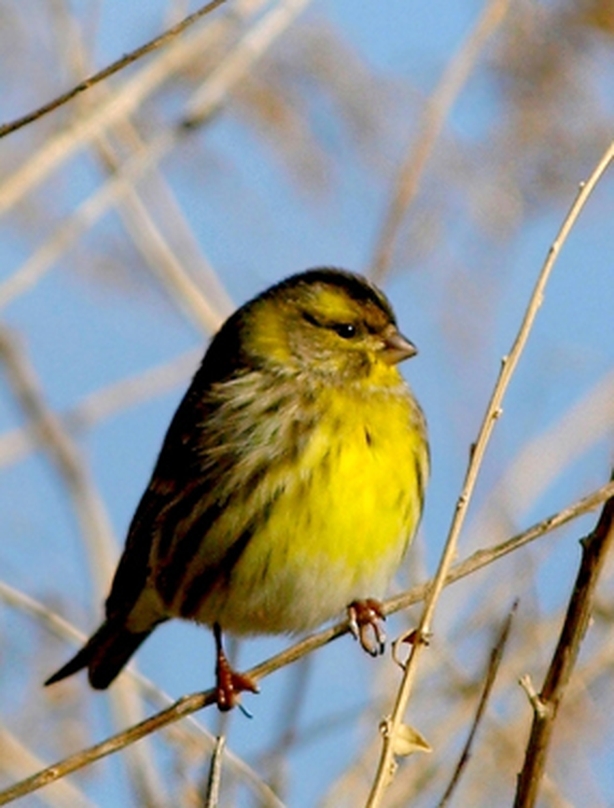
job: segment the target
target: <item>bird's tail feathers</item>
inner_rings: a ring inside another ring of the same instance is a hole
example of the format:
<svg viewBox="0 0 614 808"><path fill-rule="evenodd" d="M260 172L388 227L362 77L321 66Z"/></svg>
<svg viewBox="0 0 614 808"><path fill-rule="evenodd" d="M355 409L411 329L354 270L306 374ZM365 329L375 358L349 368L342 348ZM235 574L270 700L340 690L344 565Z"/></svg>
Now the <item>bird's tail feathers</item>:
<svg viewBox="0 0 614 808"><path fill-rule="evenodd" d="M79 652L54 674L45 681L45 687L63 679L84 668L88 668L88 675L90 683L94 689L105 689L116 677L132 655L151 632L156 624L146 631L138 633L129 632L126 628L124 619L111 619L105 621Z"/></svg>

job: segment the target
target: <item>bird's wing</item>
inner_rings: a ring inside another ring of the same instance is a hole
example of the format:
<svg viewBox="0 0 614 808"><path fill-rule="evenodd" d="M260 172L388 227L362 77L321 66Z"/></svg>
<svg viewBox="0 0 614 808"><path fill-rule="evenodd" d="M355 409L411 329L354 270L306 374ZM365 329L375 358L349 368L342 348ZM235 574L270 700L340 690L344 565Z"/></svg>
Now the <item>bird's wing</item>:
<svg viewBox="0 0 614 808"><path fill-rule="evenodd" d="M159 539L159 534L165 527L172 531L170 519L174 512L174 506L187 495L197 476L195 460L202 420L205 414L200 411L198 400L199 374L198 372L180 404L169 426L149 483L140 500L130 525L123 553L120 559L105 606L107 619L119 614L126 615L131 611L144 589L150 576L152 557L152 549Z"/></svg>
<svg viewBox="0 0 614 808"><path fill-rule="evenodd" d="M261 415L271 406L283 409L283 402L277 399L272 403L268 380L261 379L258 374L246 374L216 386L203 379L201 368L180 405L170 425L151 479L133 518L125 546L106 605L107 616L131 611L149 580L155 578L155 587L168 604L172 601L179 587L192 575L197 574L201 593L235 564L275 495L275 491L262 493L261 483L265 474L276 461L276 444L265 435L258 434L268 419ZM237 516L230 521L227 512L230 507ZM261 494L252 498L257 486Z"/></svg>

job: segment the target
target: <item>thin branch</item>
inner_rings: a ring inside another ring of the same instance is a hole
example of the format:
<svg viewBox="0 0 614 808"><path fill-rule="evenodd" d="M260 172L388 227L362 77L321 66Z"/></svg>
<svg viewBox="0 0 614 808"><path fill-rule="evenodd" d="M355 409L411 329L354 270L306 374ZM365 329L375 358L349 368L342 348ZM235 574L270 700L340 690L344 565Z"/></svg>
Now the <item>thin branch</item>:
<svg viewBox="0 0 614 808"><path fill-rule="evenodd" d="M7 775L15 778L24 776L27 772L42 766L42 761L25 745L6 729L0 727L0 737L1 767L3 778ZM95 803L88 799L77 786L69 781L55 782L45 794L45 805L49 808L96 808ZM32 735L29 740L33 740Z"/></svg>
<svg viewBox="0 0 614 808"><path fill-rule="evenodd" d="M539 502L545 490L570 467L574 459L586 452L599 441L612 435L614 416L614 368L603 375L583 397L576 401L534 439L523 444L494 487L484 495L484 507L474 515L468 528L473 535L490 535L496 530L502 513L514 514L516 519L520 518Z"/></svg>
<svg viewBox="0 0 614 808"><path fill-rule="evenodd" d="M614 140L607 149L587 181L581 184L576 197L549 251L530 298L520 327L509 354L502 360L500 372L482 422L476 441L473 446L461 494L457 503L446 542L432 586L426 599L423 611L416 632L418 639L412 646L392 712L383 735L381 754L372 788L366 804L367 808L377 808L381 805L384 792L390 783L395 761L395 743L402 726L404 716L417 674L418 661L425 647L420 638L428 636L431 632L431 622L443 587L457 550L458 540L486 450L497 419L501 416L503 399L519 360L522 354L543 298L546 285L560 251L592 192L614 158Z"/></svg>
<svg viewBox="0 0 614 808"><path fill-rule="evenodd" d="M128 183L119 199L118 211L135 247L141 254L158 282L164 291L182 313L184 317L203 332L210 334L216 331L224 319L220 312L210 302L208 296L175 253L134 186ZM119 167L119 163L113 158L113 174ZM107 149L106 159L110 159L110 149ZM98 140L103 141L102 134Z"/></svg>
<svg viewBox="0 0 614 808"><path fill-rule="evenodd" d="M61 482L65 485L87 548L91 574L97 598L102 598L113 569L115 546L113 533L104 504L76 445L47 404L37 376L21 346L5 329L0 329L0 356L15 399L23 411L44 454L58 472ZM131 751L130 760L143 775L141 783L151 797L152 806L159 804L156 795L161 794L162 787L146 745ZM137 721L143 714L141 703L129 682L125 682L113 695L111 702L118 721Z"/></svg>
<svg viewBox="0 0 614 808"><path fill-rule="evenodd" d="M223 4L227 0L211 0L211 1L162 34L109 65L105 68L80 82L76 86L35 110L13 121L0 126L0 139L66 104L78 95L113 75L148 54L167 44L204 16L210 13Z"/></svg>
<svg viewBox="0 0 614 808"><path fill-rule="evenodd" d="M557 646L540 693L530 695L534 713L532 728L526 750L524 764L518 782L514 808L531 808L535 805L544 771L550 742L553 733L556 716L577 660L581 644L587 630L592 611L597 583L609 552L614 544L614 497L607 501L595 529L582 543L582 559ZM524 687L530 693L530 682L525 678Z"/></svg>
<svg viewBox="0 0 614 808"><path fill-rule="evenodd" d="M558 528L578 517L592 511L614 494L614 482L610 482L591 494L541 521L525 531L510 538L495 546L478 550L464 560L454 565L450 570L445 580L445 587L487 566L514 551ZM387 600L384 605L385 614L391 614L424 600L433 581L429 581Z"/></svg>
<svg viewBox="0 0 614 808"><path fill-rule="evenodd" d="M437 808L444 808L448 804L464 770L470 759L471 749L477 730L485 711L499 668L511 629L512 621L519 602L516 599L502 627L496 642L492 650L482 691L472 726L451 780L442 798L438 804Z"/></svg>
<svg viewBox="0 0 614 808"><path fill-rule="evenodd" d="M226 743L225 736L218 736L211 760L207 786L207 792L203 808L218 808L219 804L219 796L221 780L221 776L223 753Z"/></svg>
<svg viewBox="0 0 614 808"><path fill-rule="evenodd" d="M0 805L6 804L61 778L62 777L135 742L155 731L214 702L215 698L214 690L184 697L165 710L115 735L100 743L81 751L63 760L20 782L0 793Z"/></svg>
<svg viewBox="0 0 614 808"><path fill-rule="evenodd" d="M252 68L305 4L305 0L285 0L260 17L216 66L203 84L193 95L179 124L156 135L123 163L118 171L96 190L16 272L0 284L0 309L39 281L63 252L67 249L113 205L118 203L147 172L152 170L176 144L179 138L188 134L195 115L200 123L218 110L221 102ZM169 71L184 67L205 45L199 35L193 42L184 42L183 52L175 56L170 65L158 65L147 74L135 78L77 122L70 132L61 132L31 159L0 184L0 215L10 208L80 146L84 145L130 114L147 93L152 91ZM182 284L182 288L201 322L210 330L214 330L219 318L196 288Z"/></svg>
<svg viewBox="0 0 614 808"><path fill-rule="evenodd" d="M109 97L75 120L70 127L65 128L45 140L26 162L1 181L0 188L0 215L11 209L75 153L89 143L102 132L132 114L156 89L169 80L171 76L192 64L220 33L226 21L224 17L217 17L200 31L197 27L180 39L176 39L121 84L115 87ZM173 144L177 138L174 129L172 133L166 131L160 136L154 138L141 162L147 167L161 157L169 147L164 141L168 139ZM238 0L239 7L248 4L248 0Z"/></svg>
<svg viewBox="0 0 614 808"><path fill-rule="evenodd" d="M153 732L214 703L214 690L209 690L184 697L152 717L109 738L102 742L77 753L0 792L0 806L38 789L123 748ZM495 547L477 552L451 569L446 581L446 586L491 563L495 560L596 507L614 494L614 481L552 516L523 533ZM248 671L248 675L255 680L260 680L296 661L348 632L348 622L344 620L306 638ZM428 582L383 603L385 614L391 614L424 599L433 582Z"/></svg>
<svg viewBox="0 0 614 808"><path fill-rule="evenodd" d="M494 562L593 510L614 495L614 481L609 483L522 532L493 547L481 549L452 567L446 579L446 587L488 566ZM86 634L76 629L72 624L53 612L45 605L0 580L0 599L39 621L51 632L62 638L81 643L88 638ZM430 585L429 581L388 599L383 604L384 613L389 616L423 600ZM347 623L341 622L331 629L335 632L329 636L330 629L313 636L322 639L312 650L347 632ZM147 690L146 695L159 704L159 690ZM139 673L131 672L149 689L149 682Z"/></svg>
<svg viewBox="0 0 614 808"><path fill-rule="evenodd" d="M74 627L74 625L53 611L45 604L0 580L0 600L17 610L30 616L54 635L77 645L82 645L87 639L88 635ZM242 779L262 804L272 808L284 808L284 804L277 797L272 790L246 762L226 746L224 753L224 759L231 772ZM153 682L131 666L127 666L125 673L139 689L144 698L160 709L165 708L173 703L173 699L158 687ZM207 752L214 748L216 738L192 716L187 716L180 733L176 727L176 736L182 744L197 742L200 748Z"/></svg>
<svg viewBox="0 0 614 808"><path fill-rule="evenodd" d="M416 142L410 146L399 168L395 173L396 180L391 202L388 208L371 264L371 273L373 278L380 281L390 268L395 241L407 211L419 190L420 182L450 110L464 86L486 42L503 21L510 4L509 0L492 0L487 4L470 35L449 63L438 85L428 101L422 117L422 124Z"/></svg>
<svg viewBox="0 0 614 808"><path fill-rule="evenodd" d="M203 254L178 205L173 192L157 166L150 173L148 187L155 187L158 215L154 216L150 209L153 205L145 205L141 199L144 195L144 189L138 189L135 184L126 184L125 191L118 199L119 213L132 237L133 242L170 294L196 323L198 327L209 333L215 330L234 308L217 275ZM115 176L121 167L123 156L143 150L144 142L130 117L119 120L109 132L103 131L94 141L93 145L107 175ZM89 107L109 98L114 89L102 86L84 100ZM179 236L183 242L178 250L183 256L183 262L179 263L172 245ZM83 52L79 70L85 73L86 56ZM172 240L164 235L165 231L173 236ZM191 267L189 273L184 269L184 265ZM195 275L201 283L193 281ZM201 289L207 289L206 296Z"/></svg>
<svg viewBox="0 0 614 808"><path fill-rule="evenodd" d="M280 0L277 7L270 10L245 36L229 58L225 59L211 75L209 79L194 95L189 103L181 124L184 128L193 128L202 125L221 104L230 88L234 87L242 77L248 74L250 68L270 47L273 42L285 31L311 0Z"/></svg>
<svg viewBox="0 0 614 808"><path fill-rule="evenodd" d="M203 348L197 348L186 352L165 363L154 366L134 375L116 381L85 396L76 404L56 416L65 430L72 436L77 436L90 429L98 423L162 395L185 383L195 371L203 354ZM28 427L18 427L0 434L0 468L16 463L37 449L36 437Z"/></svg>

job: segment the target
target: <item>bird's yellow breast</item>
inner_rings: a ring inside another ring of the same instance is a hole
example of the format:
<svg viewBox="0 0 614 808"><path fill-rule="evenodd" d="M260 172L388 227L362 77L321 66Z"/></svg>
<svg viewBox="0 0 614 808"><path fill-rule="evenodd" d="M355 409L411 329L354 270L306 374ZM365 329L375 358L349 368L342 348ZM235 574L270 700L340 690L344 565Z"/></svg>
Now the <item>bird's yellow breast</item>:
<svg viewBox="0 0 614 808"><path fill-rule="evenodd" d="M218 620L223 627L239 633L264 632L292 632L308 629L338 614L353 600L381 596L400 562L420 518L424 482L429 468L421 411L393 368L384 371L393 384L366 387L332 388L320 393L317 409L320 414L300 455L267 475L266 483L272 490L260 492L274 502L266 519L256 530L227 581L203 603L202 620Z"/></svg>

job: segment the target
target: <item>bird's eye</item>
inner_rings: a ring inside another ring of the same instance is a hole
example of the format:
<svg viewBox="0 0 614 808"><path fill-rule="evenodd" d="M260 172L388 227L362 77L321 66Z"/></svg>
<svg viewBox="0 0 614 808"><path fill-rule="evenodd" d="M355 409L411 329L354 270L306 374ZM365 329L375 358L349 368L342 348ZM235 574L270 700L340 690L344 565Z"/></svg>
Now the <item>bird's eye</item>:
<svg viewBox="0 0 614 808"><path fill-rule="evenodd" d="M342 324L337 324L333 327L335 331L338 335L344 339L350 339L354 337L357 333L355 325L348 323L340 323Z"/></svg>

